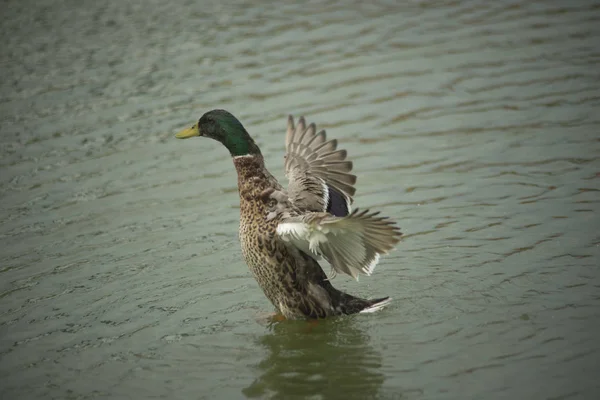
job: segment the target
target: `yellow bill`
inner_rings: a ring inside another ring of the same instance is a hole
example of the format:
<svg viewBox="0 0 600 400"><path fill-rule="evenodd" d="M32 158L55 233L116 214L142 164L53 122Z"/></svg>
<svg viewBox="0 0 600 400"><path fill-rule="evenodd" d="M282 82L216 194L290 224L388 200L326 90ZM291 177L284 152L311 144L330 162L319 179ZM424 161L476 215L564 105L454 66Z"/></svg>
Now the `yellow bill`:
<svg viewBox="0 0 600 400"><path fill-rule="evenodd" d="M200 136L199 128L198 127L198 123L196 123L190 128L185 129L178 133L177 133L175 137L180 139L184 139L196 136Z"/></svg>

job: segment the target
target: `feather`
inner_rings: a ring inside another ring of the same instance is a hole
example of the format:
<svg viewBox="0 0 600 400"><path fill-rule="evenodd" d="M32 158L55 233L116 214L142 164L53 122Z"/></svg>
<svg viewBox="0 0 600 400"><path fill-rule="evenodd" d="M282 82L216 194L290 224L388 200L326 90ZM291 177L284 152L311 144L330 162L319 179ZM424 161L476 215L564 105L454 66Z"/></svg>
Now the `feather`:
<svg viewBox="0 0 600 400"><path fill-rule="evenodd" d="M380 310L384 307L388 305L392 300L391 298L387 297L386 298L380 299L369 306L358 312L361 313L372 313Z"/></svg>
<svg viewBox="0 0 600 400"><path fill-rule="evenodd" d="M277 233L284 240L292 242L299 249L315 256L323 256L331 265L333 270L338 273L344 273L351 276L357 280L359 275L371 275L381 256L388 253L400 239L401 233L396 225L383 217L379 217L377 212L371 213L367 210L361 211L357 209L349 215L342 217L331 216L327 213L309 213L294 217L284 218L277 228Z"/></svg>
<svg viewBox="0 0 600 400"><path fill-rule="evenodd" d="M307 126L304 117L300 117L296 125L292 116L289 116L286 137L285 171L289 181L288 190L291 203L303 211L321 212L335 210L334 215L341 216L348 215L353 201L352 197L355 193L356 176L349 173L352 169L352 162L346 160L347 156L346 150L337 149L338 142L334 139L328 141L324 130L317 132L317 126L313 122ZM335 198L335 204L330 204L332 198Z"/></svg>

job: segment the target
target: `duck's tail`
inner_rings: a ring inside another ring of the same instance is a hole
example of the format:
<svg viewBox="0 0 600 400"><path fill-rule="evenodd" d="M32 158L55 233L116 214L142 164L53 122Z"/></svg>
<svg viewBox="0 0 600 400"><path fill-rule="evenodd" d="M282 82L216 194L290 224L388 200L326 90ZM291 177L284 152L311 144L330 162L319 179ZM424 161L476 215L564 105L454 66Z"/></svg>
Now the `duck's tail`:
<svg viewBox="0 0 600 400"><path fill-rule="evenodd" d="M368 313L372 313L378 311L383 308L390 303L392 299L390 297L386 297L374 299L368 299L370 300L355 297L342 292L341 302L340 306L342 315L343 314Z"/></svg>
<svg viewBox="0 0 600 400"><path fill-rule="evenodd" d="M372 313L380 310L390 303L393 300L389 297L385 297L383 298L376 299L370 300L366 300L366 302L370 304L366 306L366 307L359 311L359 313Z"/></svg>

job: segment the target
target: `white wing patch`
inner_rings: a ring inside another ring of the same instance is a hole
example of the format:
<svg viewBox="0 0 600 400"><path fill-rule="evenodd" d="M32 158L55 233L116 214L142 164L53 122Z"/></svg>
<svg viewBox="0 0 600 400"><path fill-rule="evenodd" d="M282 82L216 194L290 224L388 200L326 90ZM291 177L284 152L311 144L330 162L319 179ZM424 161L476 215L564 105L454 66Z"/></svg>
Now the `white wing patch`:
<svg viewBox="0 0 600 400"><path fill-rule="evenodd" d="M336 272L346 273L357 280L360 274L371 275L380 258L381 254L387 254L399 240L401 235L399 229L385 218L377 217L377 213L359 212L357 208L351 215L344 217L336 217L326 213L309 213L285 219L277 226L277 234L284 240L290 242L300 250L312 256L322 256L331 264L333 271L332 278Z"/></svg>
<svg viewBox="0 0 600 400"><path fill-rule="evenodd" d="M325 181L321 179L324 196L323 200L324 202L324 207L322 211L326 211L330 198L329 193L329 189Z"/></svg>
<svg viewBox="0 0 600 400"><path fill-rule="evenodd" d="M303 222L282 222L277 226L276 233L284 240L292 243L307 253L312 253L312 255L321 256L320 245L328 241L327 236L328 229L320 226L312 226Z"/></svg>
<svg viewBox="0 0 600 400"><path fill-rule="evenodd" d="M296 247L305 253L314 256L313 258L317 259L319 255L310 248L309 226L302 222L282 222L277 227L276 232L284 241L292 243Z"/></svg>
<svg viewBox="0 0 600 400"><path fill-rule="evenodd" d="M288 241L293 238L294 239L306 238L308 233L308 227L306 224L299 222L283 222L278 225L276 230L277 234L281 236L284 240Z"/></svg>

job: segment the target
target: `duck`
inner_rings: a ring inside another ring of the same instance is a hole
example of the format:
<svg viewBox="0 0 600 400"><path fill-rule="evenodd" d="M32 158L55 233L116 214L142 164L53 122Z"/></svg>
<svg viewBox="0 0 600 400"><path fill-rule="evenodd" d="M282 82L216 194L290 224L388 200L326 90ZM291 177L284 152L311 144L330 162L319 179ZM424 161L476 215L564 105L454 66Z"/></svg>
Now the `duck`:
<svg viewBox="0 0 600 400"><path fill-rule="evenodd" d="M243 258L264 294L276 309L276 315L284 319L314 319L378 311L390 303L390 296L365 299L345 293L332 285L332 280L338 273L347 274L358 281L359 276L372 274L382 255L388 254L401 239L402 233L396 223L376 212L352 208L357 177L351 173L353 165L347 158L347 150L339 149L337 139L328 140L325 130L318 131L314 123L307 124L304 116L295 121L293 116L288 116L285 144L284 166L289 185L285 189L266 168L264 158L259 147L239 120L227 110L215 109L203 114L194 125L176 134L177 139L200 137L213 139L224 145L229 152L236 170L240 204L239 236ZM319 263L323 259L331 265L331 273L327 275Z"/></svg>

